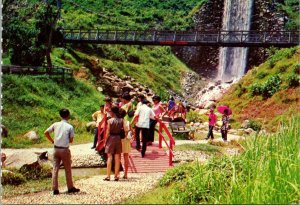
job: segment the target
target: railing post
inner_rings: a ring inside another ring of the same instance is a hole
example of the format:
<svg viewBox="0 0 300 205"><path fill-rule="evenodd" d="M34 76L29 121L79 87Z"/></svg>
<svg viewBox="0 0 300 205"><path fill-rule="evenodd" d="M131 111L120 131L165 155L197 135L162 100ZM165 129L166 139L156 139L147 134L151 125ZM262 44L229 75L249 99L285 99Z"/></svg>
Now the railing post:
<svg viewBox="0 0 300 205"><path fill-rule="evenodd" d="M156 40L156 31L154 31L153 38L153 42L157 41Z"/></svg>
<svg viewBox="0 0 300 205"><path fill-rule="evenodd" d="M176 32L175 30L173 37L173 42L177 41L176 40Z"/></svg>
<svg viewBox="0 0 300 205"><path fill-rule="evenodd" d="M134 31L133 36L133 41L137 40L136 39L136 32L138 31Z"/></svg>
<svg viewBox="0 0 300 205"><path fill-rule="evenodd" d="M91 30L88 30L88 40L91 40Z"/></svg>
<svg viewBox="0 0 300 205"><path fill-rule="evenodd" d="M99 29L97 27L96 39L94 39L98 41L99 39Z"/></svg>
<svg viewBox="0 0 300 205"><path fill-rule="evenodd" d="M81 27L79 30L79 40L81 40Z"/></svg>
<svg viewBox="0 0 300 205"><path fill-rule="evenodd" d="M172 160L173 156L172 153L173 155L172 149L173 151L173 144L171 140L171 138L169 141L170 145L169 143L170 148L169 153L169 166L172 166Z"/></svg>
<svg viewBox="0 0 300 205"><path fill-rule="evenodd" d="M162 123L163 122L159 121L159 133L163 134L162 133ZM160 134L159 137L159 148L162 148L162 138Z"/></svg>
<svg viewBox="0 0 300 205"><path fill-rule="evenodd" d="M114 41L118 40L117 39L117 31L115 31L114 36Z"/></svg>
<svg viewBox="0 0 300 205"><path fill-rule="evenodd" d="M197 42L197 39L198 31L196 31L194 39L195 42Z"/></svg>

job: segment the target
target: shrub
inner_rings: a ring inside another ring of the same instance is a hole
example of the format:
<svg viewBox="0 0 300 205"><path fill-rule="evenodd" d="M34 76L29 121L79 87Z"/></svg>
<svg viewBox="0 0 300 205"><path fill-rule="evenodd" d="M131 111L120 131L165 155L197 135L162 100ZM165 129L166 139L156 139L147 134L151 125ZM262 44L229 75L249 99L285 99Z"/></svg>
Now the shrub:
<svg viewBox="0 0 300 205"><path fill-rule="evenodd" d="M26 180L24 176L22 174L8 171L9 172L2 172L1 183L3 185L9 184L12 185L18 185L24 183Z"/></svg>
<svg viewBox="0 0 300 205"><path fill-rule="evenodd" d="M198 113L200 112L194 111L190 110L192 111L187 112L186 118L187 120L187 122L203 122L203 120L200 114Z"/></svg>
<svg viewBox="0 0 300 205"><path fill-rule="evenodd" d="M262 85L258 84L259 83L255 83L250 86L250 91L252 96L259 95L262 93Z"/></svg>
<svg viewBox="0 0 300 205"><path fill-rule="evenodd" d="M172 169L169 169L161 179L159 183L160 186L167 186L173 183L173 182L177 182L181 181L186 178L187 178L188 175L192 175L193 169L192 165L190 164L185 163L185 164L178 166Z"/></svg>
<svg viewBox="0 0 300 205"><path fill-rule="evenodd" d="M280 87L281 81L280 77L278 75L274 75L270 77L265 84L263 84L262 88L261 86L262 90L261 89L263 97L267 98L272 96L278 91Z"/></svg>
<svg viewBox="0 0 300 205"><path fill-rule="evenodd" d="M271 68L272 69L275 65L276 61L272 59L270 59L269 61L268 59L268 64L269 68Z"/></svg>
<svg viewBox="0 0 300 205"><path fill-rule="evenodd" d="M256 77L259 79L263 79L264 77L268 75L266 72L259 72Z"/></svg>
<svg viewBox="0 0 300 205"><path fill-rule="evenodd" d="M290 74L288 77L288 83L289 87L295 87L299 86L299 79L300 81L299 76L298 74Z"/></svg>
<svg viewBox="0 0 300 205"><path fill-rule="evenodd" d="M286 71L288 67L288 65L282 65L278 67L277 72L278 73L282 73L286 72Z"/></svg>
<svg viewBox="0 0 300 205"><path fill-rule="evenodd" d="M293 70L295 74L300 74L300 64L295 64Z"/></svg>
<svg viewBox="0 0 300 205"><path fill-rule="evenodd" d="M240 82L238 85L237 83L236 92L238 97L242 96L246 91L246 88L242 86L242 85Z"/></svg>
<svg viewBox="0 0 300 205"><path fill-rule="evenodd" d="M37 162L34 163L29 165L25 165L20 168L19 172L24 175L25 178L28 179L38 179L51 178L52 174L51 170L52 170L50 166L45 165L41 165Z"/></svg>
<svg viewBox="0 0 300 205"><path fill-rule="evenodd" d="M256 131L260 131L262 126L261 123L253 120L250 120L249 123L249 127Z"/></svg>

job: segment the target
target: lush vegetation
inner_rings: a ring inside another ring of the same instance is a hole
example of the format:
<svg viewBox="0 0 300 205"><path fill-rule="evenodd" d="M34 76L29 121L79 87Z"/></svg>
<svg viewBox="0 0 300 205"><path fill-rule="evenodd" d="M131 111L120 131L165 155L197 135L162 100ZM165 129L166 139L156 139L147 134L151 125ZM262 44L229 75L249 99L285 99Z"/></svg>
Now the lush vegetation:
<svg viewBox="0 0 300 205"><path fill-rule="evenodd" d="M272 204L278 204L299 203L300 199L300 168L299 149L300 141L299 137L300 117L292 117L288 123L284 123L279 132L271 136L257 136L251 139L244 141L242 145L245 151L239 156L230 157L226 156L213 158L205 164L193 163L181 165L168 171L161 180L159 184L160 187L147 194L147 198L152 200L147 203L199 204L197 203L218 204L241 204L250 203L259 204L263 203ZM140 203L144 197L133 200L127 201L127 203ZM165 190L165 192L159 192L156 190ZM169 194L163 195L165 193Z"/></svg>
<svg viewBox="0 0 300 205"><path fill-rule="evenodd" d="M283 2L278 5L279 10L285 12L288 16L289 19L288 20L286 27L291 30L299 30L300 22L299 13L300 5L298 0L283 0Z"/></svg>
<svg viewBox="0 0 300 205"><path fill-rule="evenodd" d="M106 0L99 1L79 0L69 0L64 2L63 6L62 19L60 23L64 28L86 28L115 29L156 29L179 30L185 30L193 28L192 16L206 0L169 0L165 1L155 0L141 0L137 1L125 0L120 1Z"/></svg>
<svg viewBox="0 0 300 205"><path fill-rule="evenodd" d="M246 119L250 120L253 127L257 130L261 128L271 131L276 131L279 122L285 119L287 119L299 109L298 105L300 88L299 87L299 72L300 68L298 51L300 47L293 47L295 48L282 49L274 52L267 61L258 67L252 69L236 84L226 93L219 103L227 105L233 109L233 127L239 127L239 123Z"/></svg>
<svg viewBox="0 0 300 205"><path fill-rule="evenodd" d="M66 49L58 48L53 50L52 55L52 59L56 65L70 67L78 70L83 66L95 69L101 69L105 68L107 70L112 71L117 75L122 78L128 75L134 78L139 82L150 87L158 94L166 99L168 97L167 90L173 90L179 92L181 88L180 83L180 79L182 72L188 71L188 68L172 54L169 47L158 47L151 49L150 47L132 46L110 45L100 45L98 46L88 46L74 49L70 48Z"/></svg>
<svg viewBox="0 0 300 205"><path fill-rule="evenodd" d="M4 106L2 114L3 118L3 124L9 129L9 137L2 139L2 147L23 147L32 146L32 142L29 140L24 138L23 135L30 130L34 130L41 136L39 145L38 143L33 146L52 146L47 141L43 134L44 130L54 122L60 120L59 111L62 108L68 108L71 113L70 123L75 127L76 138L74 141L78 143L87 140L86 138L92 138L90 134L86 132L85 126L86 122L91 121L91 114L99 109L99 105L103 102L103 96L91 85L86 82L72 79L67 81L64 83L43 77L31 77L23 76L7 75L3 77L3 104Z"/></svg>

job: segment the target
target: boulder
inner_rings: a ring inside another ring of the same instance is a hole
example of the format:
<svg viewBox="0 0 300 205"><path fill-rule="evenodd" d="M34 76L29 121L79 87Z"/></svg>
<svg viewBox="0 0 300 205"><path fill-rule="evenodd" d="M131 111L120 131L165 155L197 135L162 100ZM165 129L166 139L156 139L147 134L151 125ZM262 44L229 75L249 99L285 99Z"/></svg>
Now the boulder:
<svg viewBox="0 0 300 205"><path fill-rule="evenodd" d="M246 129L250 127L250 121L248 120L244 120L241 126L241 128L242 128Z"/></svg>
<svg viewBox="0 0 300 205"><path fill-rule="evenodd" d="M30 131L26 133L23 137L24 137L32 141L38 141L39 140L39 136L38 135L35 131Z"/></svg>
<svg viewBox="0 0 300 205"><path fill-rule="evenodd" d="M7 158L5 153L1 153L1 159L2 167L6 166L5 165L5 161Z"/></svg>
<svg viewBox="0 0 300 205"><path fill-rule="evenodd" d="M247 128L246 130L245 128L245 133L250 135L256 132L251 128Z"/></svg>
<svg viewBox="0 0 300 205"><path fill-rule="evenodd" d="M97 87L97 89L99 92L103 92L103 88L101 87Z"/></svg>
<svg viewBox="0 0 300 205"><path fill-rule="evenodd" d="M89 131L94 129L95 127L96 129L96 122L94 121L90 122L89 121L86 125L87 130Z"/></svg>
<svg viewBox="0 0 300 205"><path fill-rule="evenodd" d="M201 123L199 122L195 122L197 123L194 123L195 128L196 127L200 127Z"/></svg>
<svg viewBox="0 0 300 205"><path fill-rule="evenodd" d="M213 101L207 101L204 106L205 109L209 109L210 107L215 105L215 102Z"/></svg>
<svg viewBox="0 0 300 205"><path fill-rule="evenodd" d="M222 121L217 121L216 124L217 126L221 127L222 125Z"/></svg>
<svg viewBox="0 0 300 205"><path fill-rule="evenodd" d="M1 123L1 137L7 137L8 136L8 132L7 128L3 125Z"/></svg>

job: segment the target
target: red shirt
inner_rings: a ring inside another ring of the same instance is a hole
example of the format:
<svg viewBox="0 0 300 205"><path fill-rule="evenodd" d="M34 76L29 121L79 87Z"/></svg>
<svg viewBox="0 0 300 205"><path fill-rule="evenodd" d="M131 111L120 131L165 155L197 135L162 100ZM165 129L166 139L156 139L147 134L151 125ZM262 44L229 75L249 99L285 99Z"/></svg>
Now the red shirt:
<svg viewBox="0 0 300 205"><path fill-rule="evenodd" d="M210 113L209 116L209 125L211 126L215 126L215 125L217 121L217 117L214 113Z"/></svg>

